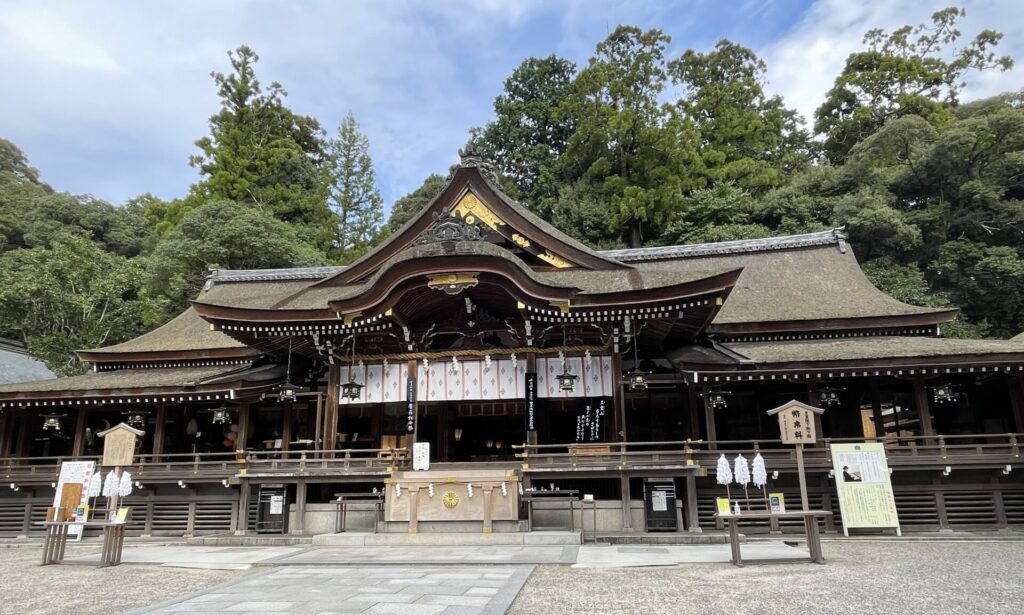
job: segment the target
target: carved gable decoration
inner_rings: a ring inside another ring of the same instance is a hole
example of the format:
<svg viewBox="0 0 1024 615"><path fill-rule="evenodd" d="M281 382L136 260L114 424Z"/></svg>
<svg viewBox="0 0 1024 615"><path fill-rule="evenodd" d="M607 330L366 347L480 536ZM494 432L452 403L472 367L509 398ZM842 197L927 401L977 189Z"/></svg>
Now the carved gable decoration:
<svg viewBox="0 0 1024 615"><path fill-rule="evenodd" d="M483 237L483 231L480 226L473 221L458 216L454 216L449 212L433 213L434 224L422 233L415 243L420 244L453 241L480 241Z"/></svg>

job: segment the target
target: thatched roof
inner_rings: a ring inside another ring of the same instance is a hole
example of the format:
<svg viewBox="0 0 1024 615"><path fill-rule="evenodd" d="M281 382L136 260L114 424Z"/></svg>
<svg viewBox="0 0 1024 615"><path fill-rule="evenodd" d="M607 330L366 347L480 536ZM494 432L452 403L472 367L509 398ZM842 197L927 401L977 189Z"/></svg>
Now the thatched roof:
<svg viewBox="0 0 1024 615"><path fill-rule="evenodd" d="M206 385L229 381L261 382L283 377L283 367L276 365L252 368L247 365L237 366L211 366L141 369L127 369L88 373L83 375L57 378L0 386L0 396L9 393L38 393L72 391L87 393L92 392L109 396L117 392L129 394L136 390L164 389L191 390Z"/></svg>
<svg viewBox="0 0 1024 615"><path fill-rule="evenodd" d="M729 297L713 322L712 326L745 323L766 323L782 321L806 321L929 314L949 314L941 320L951 320L954 311L908 305L887 295L872 285L860 268L854 255L837 231L802 235L718 243L611 251L619 259L636 264L640 271L669 268L681 271L743 268L743 272Z"/></svg>
<svg viewBox="0 0 1024 615"><path fill-rule="evenodd" d="M176 353L187 352L192 354L189 358L203 358L215 356L225 357L229 356L242 357L257 353L248 350L246 346L220 332L211 330L209 323L200 318L190 307L181 314L163 325L145 334L122 343L100 348L79 351L79 356L82 360L93 362L136 360L146 360L162 353Z"/></svg>
<svg viewBox="0 0 1024 615"><path fill-rule="evenodd" d="M812 340L803 341L727 343L722 346L759 364L793 363L873 359L992 355L1024 355L1024 341L979 339L962 339L926 337L879 336L860 338Z"/></svg>

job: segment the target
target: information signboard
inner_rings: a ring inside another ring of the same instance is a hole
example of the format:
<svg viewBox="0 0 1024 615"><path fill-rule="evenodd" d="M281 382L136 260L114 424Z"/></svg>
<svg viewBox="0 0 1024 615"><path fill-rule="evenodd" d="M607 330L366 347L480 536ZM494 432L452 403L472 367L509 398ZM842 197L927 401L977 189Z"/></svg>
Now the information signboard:
<svg viewBox="0 0 1024 615"><path fill-rule="evenodd" d="M88 487L95 470L95 461L66 461L62 463L54 498L53 507L59 507L66 503L64 496L65 490L73 490L79 495L75 499L74 517L76 521L85 521L88 508L80 506L88 503ZM73 525L68 528L69 535L75 537L76 540L81 538L83 526L79 525Z"/></svg>
<svg viewBox="0 0 1024 615"><path fill-rule="evenodd" d="M845 534L852 528L894 528L900 536L900 527L886 457L884 445L880 443L834 443L831 447L835 478Z"/></svg>

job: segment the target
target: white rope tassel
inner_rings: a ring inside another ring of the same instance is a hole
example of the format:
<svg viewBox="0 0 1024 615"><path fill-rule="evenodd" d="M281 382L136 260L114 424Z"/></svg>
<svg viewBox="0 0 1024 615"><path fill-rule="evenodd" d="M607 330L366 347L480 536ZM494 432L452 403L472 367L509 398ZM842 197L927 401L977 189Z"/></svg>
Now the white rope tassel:
<svg viewBox="0 0 1024 615"><path fill-rule="evenodd" d="M119 479L113 470L111 470L106 477L103 484L102 495L106 497L112 497L117 495L119 484Z"/></svg>
<svg viewBox="0 0 1024 615"><path fill-rule="evenodd" d="M396 483L395 486L395 496L399 498L401 497L401 488L400 483Z"/></svg>
<svg viewBox="0 0 1024 615"><path fill-rule="evenodd" d="M130 495L133 489L133 485L132 478L129 472L125 471L122 474L118 488L117 495L122 497Z"/></svg>
<svg viewBox="0 0 1024 615"><path fill-rule="evenodd" d="M508 492L506 483L502 482L500 487L502 496L504 497L508 497Z"/></svg>
<svg viewBox="0 0 1024 615"><path fill-rule="evenodd" d="M473 488L472 484L467 484L467 494L469 498L473 498Z"/></svg>

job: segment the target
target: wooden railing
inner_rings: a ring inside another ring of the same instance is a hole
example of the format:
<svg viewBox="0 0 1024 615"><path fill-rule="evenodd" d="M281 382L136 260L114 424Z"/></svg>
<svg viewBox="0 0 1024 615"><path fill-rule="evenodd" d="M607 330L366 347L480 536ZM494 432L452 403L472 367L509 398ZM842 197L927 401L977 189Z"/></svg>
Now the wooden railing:
<svg viewBox="0 0 1024 615"><path fill-rule="evenodd" d="M749 456L760 453L771 469L790 469L796 467L795 449L778 440L694 441L680 441L574 444L546 444L513 446L527 471L666 470L694 467L714 468L721 454L732 460L738 454ZM969 467L990 468L1022 462L1020 444L1024 434L993 434L983 435L930 436L888 438L846 438L822 439L816 446L804 448L805 463L808 468L826 471L832 469L831 444L836 443L880 442L886 445L888 464L894 468Z"/></svg>
<svg viewBox="0 0 1024 615"><path fill-rule="evenodd" d="M131 466L125 467L135 480L165 482L197 480L205 482L218 481L251 475L315 475L319 474L342 475L364 475L385 474L391 469L402 469L408 464L408 451L404 449L338 449L333 450L283 451L255 451L242 454L233 452L223 453L136 455ZM57 481L62 462L73 460L93 460L99 463L100 458L95 456L73 457L0 458L0 475L6 484L32 483L37 484Z"/></svg>
<svg viewBox="0 0 1024 615"><path fill-rule="evenodd" d="M233 452L224 453L137 455L128 469L136 480L166 482L197 480L207 482L250 476L380 476L394 469L407 469L409 462L407 449L332 450ZM761 453L771 471L796 468L795 450L777 440L720 440L571 444L515 445L516 454L528 472L682 470L689 468L714 468L721 453L732 459L737 455ZM1024 434L993 434L986 435L927 436L865 439L861 438L823 439L817 445L805 448L805 462L808 469L822 471L832 470L832 443L880 442L885 443L889 465L896 469L959 467L964 468L995 468L1022 463L1021 444ZM99 457L0 458L0 488L8 485L49 483L57 480L61 463L70 459L99 461Z"/></svg>

